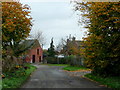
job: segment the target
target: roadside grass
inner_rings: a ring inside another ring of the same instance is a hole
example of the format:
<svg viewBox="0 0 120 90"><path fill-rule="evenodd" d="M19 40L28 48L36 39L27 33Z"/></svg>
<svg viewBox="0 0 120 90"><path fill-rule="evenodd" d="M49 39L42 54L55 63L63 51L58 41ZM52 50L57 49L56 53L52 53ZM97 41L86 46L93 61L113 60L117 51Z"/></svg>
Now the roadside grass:
<svg viewBox="0 0 120 90"><path fill-rule="evenodd" d="M20 70L17 70L13 73L15 74L11 76L7 76L3 79L2 80L2 87L3 89L10 88L20 88L21 86L27 79L30 75L36 68L36 67L29 64L26 64L26 67L28 67L28 69L25 69L23 74L23 72L20 68ZM11 74L10 72L9 75ZM21 75L22 74L24 75Z"/></svg>
<svg viewBox="0 0 120 90"><path fill-rule="evenodd" d="M86 77L93 80L98 82L104 85L105 85L109 88L119 88L120 90L120 77L108 77L104 78L99 76L96 76L92 74L86 74L85 77Z"/></svg>
<svg viewBox="0 0 120 90"><path fill-rule="evenodd" d="M1 80L0 81L0 90L2 89L2 80ZM0 80L1 78L0 76Z"/></svg>
<svg viewBox="0 0 120 90"><path fill-rule="evenodd" d="M64 67L63 70L72 71L85 70L89 70L89 69L82 66L77 67L79 66L69 66L71 65Z"/></svg>

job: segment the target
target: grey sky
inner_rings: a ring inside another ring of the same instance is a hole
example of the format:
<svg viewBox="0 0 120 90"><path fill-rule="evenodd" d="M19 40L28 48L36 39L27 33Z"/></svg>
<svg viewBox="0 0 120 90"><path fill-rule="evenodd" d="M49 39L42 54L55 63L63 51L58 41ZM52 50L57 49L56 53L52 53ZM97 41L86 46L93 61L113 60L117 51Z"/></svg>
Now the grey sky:
<svg viewBox="0 0 120 90"><path fill-rule="evenodd" d="M54 38L54 44L55 46L59 43L61 38L64 38L70 34L73 36L75 36L77 40L81 40L84 35L84 33L82 33L86 30L80 26L78 26L78 16L75 11L74 13L73 6L73 5L68 2L21 2L24 4L28 4L31 8L32 13L31 14L33 18L35 21L32 23L34 24L32 29L31 32L33 34L37 31L39 30L42 31L44 36L46 40L46 45L44 45L44 49L47 49L48 48L52 37Z"/></svg>

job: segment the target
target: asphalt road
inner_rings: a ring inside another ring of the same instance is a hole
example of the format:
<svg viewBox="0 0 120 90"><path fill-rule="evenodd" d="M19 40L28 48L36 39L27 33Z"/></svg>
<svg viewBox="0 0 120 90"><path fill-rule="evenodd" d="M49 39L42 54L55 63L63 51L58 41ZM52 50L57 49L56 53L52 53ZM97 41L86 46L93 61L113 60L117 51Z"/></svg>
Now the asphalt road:
<svg viewBox="0 0 120 90"><path fill-rule="evenodd" d="M67 74L69 73L64 71L60 68L63 68L63 66L54 66L40 65L36 65L37 67L37 69L31 76L27 81L22 87L23 88L101 88L101 90L103 90L105 88L105 90L109 90L108 89L102 86L99 85L99 84L86 79L79 76L79 78L77 75L77 77Z"/></svg>

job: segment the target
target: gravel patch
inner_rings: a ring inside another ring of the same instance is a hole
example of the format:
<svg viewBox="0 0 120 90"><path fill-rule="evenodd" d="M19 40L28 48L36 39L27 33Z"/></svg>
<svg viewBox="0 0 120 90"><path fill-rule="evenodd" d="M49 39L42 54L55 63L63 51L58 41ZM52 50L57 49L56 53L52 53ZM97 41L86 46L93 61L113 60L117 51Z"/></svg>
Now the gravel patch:
<svg viewBox="0 0 120 90"><path fill-rule="evenodd" d="M73 71L75 72L67 71L63 71L65 72L70 76L74 76L78 77L83 76L86 74L91 73L91 71Z"/></svg>

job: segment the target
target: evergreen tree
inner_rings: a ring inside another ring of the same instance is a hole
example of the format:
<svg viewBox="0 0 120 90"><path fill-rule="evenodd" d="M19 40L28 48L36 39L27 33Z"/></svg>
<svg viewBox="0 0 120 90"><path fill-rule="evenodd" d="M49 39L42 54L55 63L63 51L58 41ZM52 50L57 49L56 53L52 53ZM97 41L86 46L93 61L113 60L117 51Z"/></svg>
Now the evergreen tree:
<svg viewBox="0 0 120 90"><path fill-rule="evenodd" d="M54 57L55 55L55 51L53 43L53 38L51 39L50 48L48 48L48 54L49 52L48 56Z"/></svg>

